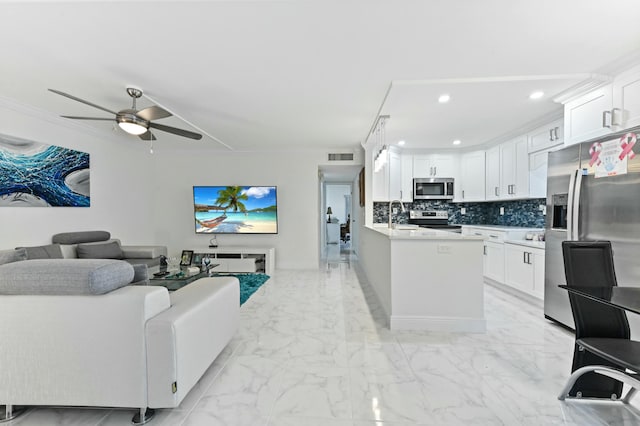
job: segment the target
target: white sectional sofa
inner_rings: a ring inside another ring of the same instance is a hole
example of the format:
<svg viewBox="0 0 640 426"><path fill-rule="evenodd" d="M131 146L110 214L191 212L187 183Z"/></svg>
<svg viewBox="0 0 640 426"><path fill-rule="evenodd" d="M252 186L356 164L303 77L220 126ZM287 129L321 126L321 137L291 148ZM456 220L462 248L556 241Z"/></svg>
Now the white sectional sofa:
<svg viewBox="0 0 640 426"><path fill-rule="evenodd" d="M162 286L127 285L133 277L133 267L126 262L114 260L49 259L11 262L0 266L0 405L5 405L9 416L14 406L76 406L129 407L137 409L134 424L141 424L150 420L152 409L177 407L237 331L239 318L239 283L236 277L202 278L172 293Z"/></svg>

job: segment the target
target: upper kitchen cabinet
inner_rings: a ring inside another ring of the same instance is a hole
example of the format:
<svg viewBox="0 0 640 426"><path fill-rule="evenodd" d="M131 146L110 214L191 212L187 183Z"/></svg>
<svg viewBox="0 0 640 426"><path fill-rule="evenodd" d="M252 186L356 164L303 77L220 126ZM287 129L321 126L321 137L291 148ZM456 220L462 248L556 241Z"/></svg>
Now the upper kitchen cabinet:
<svg viewBox="0 0 640 426"><path fill-rule="evenodd" d="M501 164L501 151L500 146L494 146L486 151L486 180L485 197L487 201L500 199L500 186Z"/></svg>
<svg viewBox="0 0 640 426"><path fill-rule="evenodd" d="M515 198L525 198L529 196L529 161L527 137L524 135L502 144L501 147L501 168L500 185L501 189L500 194L502 199Z"/></svg>
<svg viewBox="0 0 640 426"><path fill-rule="evenodd" d="M570 145L581 142L611 133L614 120L612 85L607 85L584 95L565 104L564 109L564 145Z"/></svg>
<svg viewBox="0 0 640 426"><path fill-rule="evenodd" d="M372 174L372 195L373 201L389 201L389 173L390 165L388 161L378 172L374 171Z"/></svg>
<svg viewBox="0 0 640 426"><path fill-rule="evenodd" d="M458 159L456 155L450 154L433 154L429 155L413 155L413 178L420 178L439 177L448 178L454 178L458 176Z"/></svg>
<svg viewBox="0 0 640 426"><path fill-rule="evenodd" d="M373 201L387 202L393 200L401 200L404 202L413 202L412 183L412 156L401 154L391 149L388 153L388 161L379 172L373 172Z"/></svg>
<svg viewBox="0 0 640 426"><path fill-rule="evenodd" d="M532 131L528 133L528 151L531 153L550 148L564 143L564 124L562 118Z"/></svg>
<svg viewBox="0 0 640 426"><path fill-rule="evenodd" d="M614 80L613 87L613 100L614 112L619 115L617 123L620 130L633 127L640 125L640 67L637 67L626 73L622 74Z"/></svg>
<svg viewBox="0 0 640 426"><path fill-rule="evenodd" d="M612 83L584 95L565 104L565 145L570 145L632 127L640 125L640 65L616 77Z"/></svg>
<svg viewBox="0 0 640 426"><path fill-rule="evenodd" d="M401 154L401 169L400 173L401 179L401 190L400 199L404 202L413 202L413 156L405 154Z"/></svg>
<svg viewBox="0 0 640 426"><path fill-rule="evenodd" d="M486 188L485 192L487 201L521 198L527 198L529 195L529 160L527 139L524 135L517 138L493 147L486 151Z"/></svg>
<svg viewBox="0 0 640 426"><path fill-rule="evenodd" d="M462 202L485 201L485 151L475 151L462 154L460 160L460 179L455 183L456 201Z"/></svg>

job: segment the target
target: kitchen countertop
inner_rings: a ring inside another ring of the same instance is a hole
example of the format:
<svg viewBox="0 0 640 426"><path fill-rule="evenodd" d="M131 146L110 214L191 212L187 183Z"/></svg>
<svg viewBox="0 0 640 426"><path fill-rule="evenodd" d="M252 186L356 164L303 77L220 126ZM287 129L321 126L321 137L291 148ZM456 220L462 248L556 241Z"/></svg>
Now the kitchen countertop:
<svg viewBox="0 0 640 426"><path fill-rule="evenodd" d="M497 225L459 225L465 227L470 227L486 229L497 230L509 231L514 230L530 231L535 232L544 232L544 228L526 227L509 226Z"/></svg>
<svg viewBox="0 0 640 426"><path fill-rule="evenodd" d="M463 235L459 233L433 229L418 228L404 229L390 229L387 227L376 226L372 227L367 226L366 228L387 236L391 239L418 240L483 240L485 237L473 235Z"/></svg>
<svg viewBox="0 0 640 426"><path fill-rule="evenodd" d="M545 242L543 241L525 240L505 240L505 244L511 244L524 246L534 248L545 249Z"/></svg>

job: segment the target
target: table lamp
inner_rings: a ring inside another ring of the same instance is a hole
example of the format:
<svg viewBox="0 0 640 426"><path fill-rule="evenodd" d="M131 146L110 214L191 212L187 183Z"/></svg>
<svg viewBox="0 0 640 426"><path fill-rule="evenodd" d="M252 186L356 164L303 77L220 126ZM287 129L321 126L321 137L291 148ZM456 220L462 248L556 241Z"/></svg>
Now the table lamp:
<svg viewBox="0 0 640 426"><path fill-rule="evenodd" d="M331 221L331 217L332 211L331 207L328 207L327 210L326 214L328 215L327 223L330 223Z"/></svg>

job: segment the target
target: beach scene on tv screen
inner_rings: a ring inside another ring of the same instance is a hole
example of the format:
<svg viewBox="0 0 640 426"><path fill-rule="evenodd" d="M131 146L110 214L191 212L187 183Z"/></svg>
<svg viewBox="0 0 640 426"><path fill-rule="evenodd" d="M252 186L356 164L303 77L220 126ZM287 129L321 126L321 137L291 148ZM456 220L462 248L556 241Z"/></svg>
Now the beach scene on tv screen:
<svg viewBox="0 0 640 426"><path fill-rule="evenodd" d="M276 187L272 186L197 186L193 188L194 194L194 205L196 233L263 233L272 234L277 233L277 206Z"/></svg>

